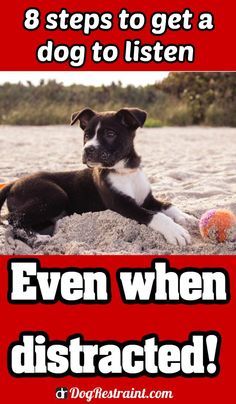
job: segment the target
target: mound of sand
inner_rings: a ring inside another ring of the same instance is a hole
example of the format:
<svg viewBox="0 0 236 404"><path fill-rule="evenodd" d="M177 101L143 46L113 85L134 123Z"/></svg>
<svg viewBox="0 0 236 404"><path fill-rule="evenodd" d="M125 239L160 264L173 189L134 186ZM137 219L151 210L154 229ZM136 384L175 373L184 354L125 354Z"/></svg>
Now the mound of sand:
<svg viewBox="0 0 236 404"><path fill-rule="evenodd" d="M54 237L43 236L38 240L31 238L27 244L23 242L12 238L10 232L7 232L5 247L8 254L64 254L69 255L94 254L181 254L224 254L222 253L233 254L236 250L236 243L215 244L203 242L199 235L198 228L192 228L189 229L193 239L193 244L185 247L180 247L167 244L161 235L144 225L140 225L134 221L123 217L111 211L105 211L96 213L88 213L81 215L75 214L69 217L66 217L58 221L56 231Z"/></svg>

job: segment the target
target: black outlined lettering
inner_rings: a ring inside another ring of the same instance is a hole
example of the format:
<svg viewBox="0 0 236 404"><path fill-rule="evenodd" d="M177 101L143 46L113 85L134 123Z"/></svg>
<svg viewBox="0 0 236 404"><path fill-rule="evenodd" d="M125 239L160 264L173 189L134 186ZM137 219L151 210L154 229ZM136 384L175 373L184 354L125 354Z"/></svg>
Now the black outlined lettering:
<svg viewBox="0 0 236 404"><path fill-rule="evenodd" d="M144 27L146 23L146 19L145 15L141 12L130 13L124 8L119 12L118 16L119 22L119 29L123 31L128 30L134 30L132 31L140 30Z"/></svg>
<svg viewBox="0 0 236 404"><path fill-rule="evenodd" d="M123 302L127 304L168 303L201 304L224 304L229 302L230 298L229 278L227 272L222 268L186 268L177 270L170 267L168 259L153 259L151 268L119 269L116 274L117 282ZM57 269L53 268L45 269L40 268L40 262L36 259L10 259L8 265L9 286L8 299L10 303L53 303L60 301L70 304L83 303L108 303L111 298L111 288L109 272L100 268L91 269L87 268L83 269L73 268Z"/></svg>
<svg viewBox="0 0 236 404"><path fill-rule="evenodd" d="M106 270L99 268L92 269L88 268L82 269L74 268L58 269L54 268L44 269L40 268L39 260L35 259L11 259L8 263L8 302L15 304L34 304L39 303L52 304L58 301L68 304L76 304L80 303L93 304L101 304L108 303L111 299L111 293L110 278L109 274Z"/></svg>
<svg viewBox="0 0 236 404"><path fill-rule="evenodd" d="M30 8L26 10L24 16L23 27L27 30L33 31L34 30L38 29L40 25L40 12L38 8Z"/></svg>
<svg viewBox="0 0 236 404"><path fill-rule="evenodd" d="M221 268L206 268L202 269L190 268L185 268L181 270L177 270L170 268L168 259L154 259L150 269L121 269L117 271L117 280L119 287L121 296L124 303L133 304L143 304L154 303L158 304L175 303L194 304L198 303L207 304L223 304L228 303L230 299L229 281L228 272Z"/></svg>
<svg viewBox="0 0 236 404"><path fill-rule="evenodd" d="M113 44L105 45L101 44L99 41L95 41L92 45L91 47L92 55L92 60L96 63L104 62L108 63L112 63L116 61L119 55L119 50L117 46Z"/></svg>
<svg viewBox="0 0 236 404"><path fill-rule="evenodd" d="M70 66L77 68L83 66L85 62L86 58L86 48L84 45L80 44L69 46L65 44L61 44L55 45L52 40L48 40L45 44L41 45L37 48L36 55L38 61L42 63L49 63L54 62L61 63L68 62Z"/></svg>
<svg viewBox="0 0 236 404"><path fill-rule="evenodd" d="M151 33L155 35L160 35L164 34L167 30L173 31L180 30L185 30L187 31L192 29L192 25L191 21L194 17L194 13L189 9L185 9L182 13L178 12L174 12L170 13L160 12L154 13L151 17Z"/></svg>
<svg viewBox="0 0 236 404"><path fill-rule="evenodd" d="M214 23L214 18L213 14L212 14L208 12L204 12L199 15L199 18L198 25L197 25L199 30L213 30L215 28Z"/></svg>
<svg viewBox="0 0 236 404"><path fill-rule="evenodd" d="M98 30L104 30L108 31L112 28L113 24L113 14L110 12L103 12L102 14L95 12L82 12L70 13L66 8L62 8L59 12L51 12L46 15L45 22L45 29L52 31L55 30L63 30L61 31L72 30L76 31L80 30L85 35L90 35L93 31Z"/></svg>
<svg viewBox="0 0 236 404"><path fill-rule="evenodd" d="M126 40L124 47L124 58L125 62L130 63L146 63L153 62L157 63L166 62L171 63L178 62L182 63L187 62L191 63L194 62L195 56L195 49L192 45L188 44L182 45L176 45L172 44L164 45L161 41L157 41L153 44L141 44L141 40L136 39L134 40Z"/></svg>
<svg viewBox="0 0 236 404"><path fill-rule="evenodd" d="M85 341L81 334L76 334L68 338L66 342L56 340L50 342L47 334L41 331L36 332L25 332L21 333L19 341L11 343L8 350L8 369L12 376L19 377L61 377L67 375L82 377L94 376L113 377L137 377L145 375L149 377L174 377L180 375L184 377L214 377L218 375L220 370L219 363L219 356L221 341L221 337L216 331L196 332L191 333L188 340L182 343L170 340L160 342L156 334L151 334L143 337L141 341L132 340L121 343L113 340L105 341Z"/></svg>
<svg viewBox="0 0 236 404"><path fill-rule="evenodd" d="M65 31L69 30L76 31L81 31L81 36L88 36L99 30L109 32L115 24L120 31L131 31L140 32L140 38L132 39L125 38L123 44L119 45L112 43L101 43L98 39L91 45L86 45L86 42L72 44L60 43L56 45L52 39L47 39L45 43L39 45L36 51L36 58L39 63L67 63L73 68L77 69L84 66L88 57L94 64L103 63L114 63L121 59L125 63L141 64L156 63L193 63L196 58L196 45L188 42L179 43L176 38L176 43L169 43L165 44L160 41L149 43L141 43L142 32L148 25L151 35L156 36L163 35L168 31L191 31L194 27L194 12L189 8L179 11L166 12L162 11L155 11L147 20L147 16L141 11L130 11L125 8L121 8L115 16L111 11L98 12L96 11L71 12L66 8L62 8L58 11L52 11L47 13L42 22L40 19L40 10L36 8L30 8L25 11L23 23L24 28L31 31L38 29L41 24L45 30L50 31L60 30ZM212 13L205 11L197 13L195 24L198 30L209 31L215 29L214 17Z"/></svg>

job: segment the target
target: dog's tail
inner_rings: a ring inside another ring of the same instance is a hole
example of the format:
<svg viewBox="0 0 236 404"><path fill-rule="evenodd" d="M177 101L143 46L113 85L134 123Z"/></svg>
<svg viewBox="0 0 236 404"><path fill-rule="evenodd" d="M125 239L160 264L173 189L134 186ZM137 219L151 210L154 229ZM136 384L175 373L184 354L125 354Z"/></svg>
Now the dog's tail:
<svg viewBox="0 0 236 404"><path fill-rule="evenodd" d="M1 210L3 205L7 197L10 190L14 183L15 182L12 182L8 184L0 184L0 212Z"/></svg>

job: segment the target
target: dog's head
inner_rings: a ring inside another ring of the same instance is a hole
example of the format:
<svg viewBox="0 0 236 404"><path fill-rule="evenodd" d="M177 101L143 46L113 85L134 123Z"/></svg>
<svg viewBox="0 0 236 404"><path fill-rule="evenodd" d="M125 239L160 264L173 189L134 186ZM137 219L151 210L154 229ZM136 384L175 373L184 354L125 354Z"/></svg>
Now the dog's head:
<svg viewBox="0 0 236 404"><path fill-rule="evenodd" d="M83 162L90 168L97 166L111 168L116 166L119 162L127 159L134 149L133 141L134 139L136 129L143 126L147 115L145 111L137 108L124 108L116 112L109 112L99 113L85 107L82 111L73 113L71 120L71 125L75 124L78 120L80 122L80 126L84 132Z"/></svg>

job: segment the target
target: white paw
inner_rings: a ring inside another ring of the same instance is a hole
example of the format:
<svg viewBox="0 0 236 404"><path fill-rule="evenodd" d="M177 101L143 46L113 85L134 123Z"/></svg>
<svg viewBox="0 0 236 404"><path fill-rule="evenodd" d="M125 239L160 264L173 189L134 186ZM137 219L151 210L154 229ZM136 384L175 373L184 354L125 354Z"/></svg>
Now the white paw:
<svg viewBox="0 0 236 404"><path fill-rule="evenodd" d="M160 212L154 215L153 218L149 224L149 228L150 227L158 232L162 234L168 243L176 245L185 246L191 243L191 238L188 231L185 229L180 225L174 222L171 218Z"/></svg>
<svg viewBox="0 0 236 404"><path fill-rule="evenodd" d="M174 206L172 206L162 212L166 215L171 218L177 223L183 225L189 225L187 224L194 225L194 226L198 224L198 219L195 217L189 214L183 212L178 208Z"/></svg>

